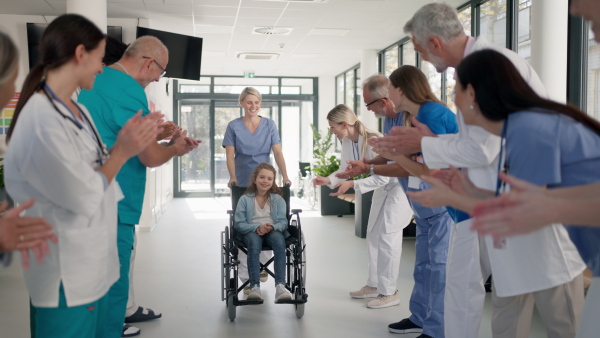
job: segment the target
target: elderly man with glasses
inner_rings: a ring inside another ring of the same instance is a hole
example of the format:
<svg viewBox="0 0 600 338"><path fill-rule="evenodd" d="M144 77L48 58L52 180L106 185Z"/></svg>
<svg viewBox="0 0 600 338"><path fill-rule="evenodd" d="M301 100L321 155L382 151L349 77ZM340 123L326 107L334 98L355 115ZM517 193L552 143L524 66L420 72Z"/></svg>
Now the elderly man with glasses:
<svg viewBox="0 0 600 338"><path fill-rule="evenodd" d="M166 72L165 68L168 62L168 50L160 40L151 36L144 36L139 38L129 46L120 60L112 65L104 68L102 73L98 75L93 89L89 91L83 90L80 94L78 100L87 106L101 136L108 147L112 147L120 130L128 119L141 110L144 115L149 114L148 101L144 89L152 82L158 81ZM134 246L135 224L139 223L145 189L146 168L160 166L176 156L183 156L198 146L199 142L186 136L187 131L177 131L168 143L162 145L157 142L152 144L138 155L127 162L117 176L117 180L124 195L118 206L118 230L117 237L120 265L120 278L109 290L107 304L108 309L104 337L113 338L127 336L123 328L129 292L129 274L132 250ZM166 135L159 135L159 141ZM153 313L155 318L160 316ZM137 335L139 331L132 334Z"/></svg>

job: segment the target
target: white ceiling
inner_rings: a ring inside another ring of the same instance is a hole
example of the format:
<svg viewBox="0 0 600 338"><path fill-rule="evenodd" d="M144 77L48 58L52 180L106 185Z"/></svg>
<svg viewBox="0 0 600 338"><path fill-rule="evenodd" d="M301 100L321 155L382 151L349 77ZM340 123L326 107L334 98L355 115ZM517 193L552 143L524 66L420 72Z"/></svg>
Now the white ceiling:
<svg viewBox="0 0 600 338"><path fill-rule="evenodd" d="M202 74L221 75L241 75L246 71L253 71L256 75L299 76L334 76L360 62L361 50L384 48L405 36L402 31L403 25L419 7L431 1L425 0L322 0L325 2L245 0L108 0L108 18L133 18L148 19L150 28L195 36L203 38ZM66 0L0 0L0 14L46 15L55 16L66 12ZM271 26L293 28L291 34L283 36L271 36L252 34L252 29L258 26ZM277 60L242 60L236 58L237 52L275 52L282 54ZM315 29L335 29L342 32L347 31L343 36L325 36L313 34ZM465 0L445 0L454 7L460 5Z"/></svg>

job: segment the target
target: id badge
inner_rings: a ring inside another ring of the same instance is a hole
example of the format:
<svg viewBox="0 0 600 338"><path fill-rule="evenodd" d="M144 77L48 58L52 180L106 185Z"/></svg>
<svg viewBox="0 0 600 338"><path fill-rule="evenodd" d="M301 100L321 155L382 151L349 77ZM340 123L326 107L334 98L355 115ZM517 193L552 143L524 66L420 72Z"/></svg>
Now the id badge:
<svg viewBox="0 0 600 338"><path fill-rule="evenodd" d="M408 183L408 187L414 189L420 189L421 179L415 176L409 176Z"/></svg>

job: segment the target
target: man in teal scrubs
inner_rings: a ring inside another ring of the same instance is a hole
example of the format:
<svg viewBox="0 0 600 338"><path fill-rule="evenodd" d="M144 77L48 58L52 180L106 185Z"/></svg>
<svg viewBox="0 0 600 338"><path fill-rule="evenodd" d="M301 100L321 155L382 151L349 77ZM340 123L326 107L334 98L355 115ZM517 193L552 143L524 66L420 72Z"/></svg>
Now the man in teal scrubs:
<svg viewBox="0 0 600 338"><path fill-rule="evenodd" d="M114 64L103 69L103 73L97 75L93 90L88 91L84 90L80 93L78 100L88 108L104 142L110 148L114 143L120 130L129 118L141 110L145 116L150 113L144 88L152 82L158 81L166 73L165 68L168 62L168 50L156 37L145 36L139 38L129 46L122 58ZM105 338L120 338L122 334L129 289L129 275L131 253L134 243L134 229L141 216L146 177L146 167L156 167L165 163L175 156L181 156L196 148L199 142L187 137L185 131L176 133L168 144L162 145L157 142L151 145L137 156L130 159L122 168L117 177L125 198L119 202L118 215L118 232L117 236L120 264L120 278L111 288L108 294L107 312Z"/></svg>

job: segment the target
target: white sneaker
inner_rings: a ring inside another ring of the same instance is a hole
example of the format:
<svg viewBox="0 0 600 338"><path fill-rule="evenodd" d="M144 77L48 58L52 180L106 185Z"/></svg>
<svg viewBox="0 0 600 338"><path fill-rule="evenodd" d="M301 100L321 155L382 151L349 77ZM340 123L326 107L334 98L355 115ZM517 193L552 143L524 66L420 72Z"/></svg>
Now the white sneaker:
<svg viewBox="0 0 600 338"><path fill-rule="evenodd" d="M397 295L397 290L394 294L390 295L385 295L379 294L376 299L372 300L367 303L367 307L370 308L376 309L389 307L399 305L400 303L399 298Z"/></svg>
<svg viewBox="0 0 600 338"><path fill-rule="evenodd" d="M364 285L360 290L351 292L349 293L352 298L362 299L367 298L374 298L378 296L377 288L375 287L371 287L367 285Z"/></svg>
<svg viewBox="0 0 600 338"><path fill-rule="evenodd" d="M257 285L255 286L250 288L249 295L248 293L247 300L262 300L260 287Z"/></svg>
<svg viewBox="0 0 600 338"><path fill-rule="evenodd" d="M260 282L264 282L263 283L267 281L268 279L269 274L265 271L263 271L265 270L261 271L259 277L260 275Z"/></svg>
<svg viewBox="0 0 600 338"><path fill-rule="evenodd" d="M244 287L243 292L245 295L249 295L250 293L250 286L248 285Z"/></svg>
<svg viewBox="0 0 600 338"><path fill-rule="evenodd" d="M283 300L291 300L291 298L292 298L290 293L286 288L284 284L277 284L276 287L275 303L276 303Z"/></svg>

